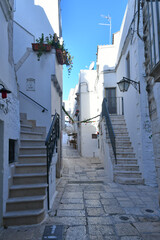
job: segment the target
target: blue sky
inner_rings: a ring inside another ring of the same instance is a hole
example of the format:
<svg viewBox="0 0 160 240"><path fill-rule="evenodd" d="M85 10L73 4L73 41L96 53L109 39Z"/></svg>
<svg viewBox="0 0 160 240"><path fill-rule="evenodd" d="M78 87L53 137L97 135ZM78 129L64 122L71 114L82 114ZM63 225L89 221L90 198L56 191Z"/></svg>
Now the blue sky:
<svg viewBox="0 0 160 240"><path fill-rule="evenodd" d="M70 89L75 87L78 82L78 75L81 69L87 69L93 60L96 62L96 54L98 45L102 45L109 44L109 26L103 26L98 23L108 23L106 19L100 15L108 16L108 13L112 20L112 33L119 31L128 0L61 0L62 22L62 33L65 45L65 46L74 57L73 62L73 68L70 76L68 77L67 69L64 65L63 82L63 99L67 100Z"/></svg>

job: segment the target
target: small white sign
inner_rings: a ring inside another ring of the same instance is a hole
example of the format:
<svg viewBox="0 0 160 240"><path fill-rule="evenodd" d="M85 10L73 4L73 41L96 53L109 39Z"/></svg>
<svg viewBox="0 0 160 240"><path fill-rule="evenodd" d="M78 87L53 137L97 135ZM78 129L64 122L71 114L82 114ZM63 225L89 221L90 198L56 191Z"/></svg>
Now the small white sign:
<svg viewBox="0 0 160 240"><path fill-rule="evenodd" d="M29 79L26 79L26 90L29 91L35 91L35 79L31 78L27 78Z"/></svg>

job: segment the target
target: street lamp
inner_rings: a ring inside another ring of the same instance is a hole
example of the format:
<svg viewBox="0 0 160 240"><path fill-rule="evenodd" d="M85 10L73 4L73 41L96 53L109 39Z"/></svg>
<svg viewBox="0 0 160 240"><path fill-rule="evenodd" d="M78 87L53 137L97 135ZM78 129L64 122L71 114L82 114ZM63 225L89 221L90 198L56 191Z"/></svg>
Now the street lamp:
<svg viewBox="0 0 160 240"><path fill-rule="evenodd" d="M140 93L140 82L137 82L125 77L123 77L123 79L117 83L119 87L120 91L124 92L128 91L128 89L131 83L135 89Z"/></svg>
<svg viewBox="0 0 160 240"><path fill-rule="evenodd" d="M5 88L3 84L0 84L0 86L2 86L1 90L0 88L0 92L2 95L2 99L8 98L7 97L7 92L8 94L12 92L11 91Z"/></svg>

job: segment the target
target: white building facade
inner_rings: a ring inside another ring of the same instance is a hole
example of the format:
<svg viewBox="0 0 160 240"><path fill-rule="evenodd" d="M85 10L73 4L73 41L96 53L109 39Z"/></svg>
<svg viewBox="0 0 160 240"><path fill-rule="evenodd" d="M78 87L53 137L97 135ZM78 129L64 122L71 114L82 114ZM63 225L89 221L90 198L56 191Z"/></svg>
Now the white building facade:
<svg viewBox="0 0 160 240"><path fill-rule="evenodd" d="M0 224L3 224L3 217L6 211L6 203L9 196L9 190L13 183L13 179L18 161L19 153L21 145L20 140L20 113L27 115L27 121L33 122L38 128L45 127L46 131L45 138L49 130L55 113L58 113L61 119L62 110L62 76L63 66L58 60L56 53L56 49L52 48L51 51L44 53L38 62L37 58L37 52L32 50L32 43L35 43L37 38L41 37L43 32L45 37L56 33L60 40L62 36L61 21L60 4L60 0L53 1L49 0L44 2L39 0L19 0L15 1L9 0L0 1L0 8L1 34L0 42L2 47L0 60L1 64L0 85L11 91L4 100L0 95L0 137L2 140L0 146L1 169L0 174ZM51 189L49 194L50 202L50 207L52 206L56 192L55 186L56 184L56 176L60 178L62 167L61 142L61 136L57 145L58 153L55 152L52 160L49 180L51 184ZM60 121L59 129L61 132L61 120Z"/></svg>
<svg viewBox="0 0 160 240"><path fill-rule="evenodd" d="M156 185L156 179L154 159L153 148L151 136L152 132L150 123L148 106L145 77L143 43L137 34L137 24L138 18L137 13L137 1L133 1L129 0L122 24L120 32L115 34L114 38L114 42L112 46L102 47L104 46L98 48L98 59L99 79L100 85L103 85L103 97L113 96L117 98L117 114L123 114L126 121L128 131L142 174L146 184L152 185ZM124 93L120 92L117 83L124 77L129 78L129 79L140 83L140 94L139 92L138 83L134 86L130 86L128 91ZM105 53L107 60L102 54ZM142 30L142 21L140 27ZM123 96L123 104L121 98ZM106 96L106 91L108 92Z"/></svg>
<svg viewBox="0 0 160 240"><path fill-rule="evenodd" d="M149 114L146 86L144 62L145 62L144 55L144 44L139 36L142 30L142 21L139 22L139 29L137 29L137 22L139 21L137 1L128 0L128 5L125 12L120 31L113 35L113 44L105 46L98 46L97 51L97 70L80 70L79 91L79 115L81 121L101 114L102 108L102 102L104 97L107 98L109 111L111 115L124 115L127 129L140 170L142 174L145 184L154 186L157 184L153 149L151 123L150 121ZM98 149L92 142L90 138L93 129L90 129L89 124L81 124L79 128L80 143L80 153L85 156L97 156ZM121 93L117 84L124 77L136 82L130 86L127 92ZM113 167L111 161L109 170L113 171ZM96 154L91 148L96 149ZM104 156L100 151L99 156ZM95 127L95 133L98 131ZM107 164L105 161L105 167ZM101 151L101 146L99 146ZM110 177L112 178L112 173Z"/></svg>
<svg viewBox="0 0 160 240"><path fill-rule="evenodd" d="M13 161L17 160L18 156L19 133L20 129L19 108L18 85L14 68L13 53L13 21L14 1L9 1L0 1L0 16L1 28L0 32L1 38L0 37L1 51L0 62L1 66L0 77L0 89L2 88L2 84L6 89L9 89L12 93L8 94L6 99L2 99L2 97L0 94L0 137L1 141L0 146L0 192L0 224L2 224L2 220L3 214L5 210L5 204L8 197L8 191L9 187L12 183L12 174L14 167ZM9 153L14 145L15 152L12 151L12 154Z"/></svg>
<svg viewBox="0 0 160 240"><path fill-rule="evenodd" d="M144 0L139 2L139 14L141 13L142 18L144 23L143 26L143 32L141 36L144 42L144 48L145 62L144 61L145 68L145 75L147 86L146 88L148 95L149 115L151 120L152 126L152 135L154 151L156 170L158 184L159 190L159 204L160 202L160 110L159 106L160 96L160 37L159 33L160 25L159 26L160 19L160 5L159 1L146 1ZM142 7L142 14L141 12Z"/></svg>

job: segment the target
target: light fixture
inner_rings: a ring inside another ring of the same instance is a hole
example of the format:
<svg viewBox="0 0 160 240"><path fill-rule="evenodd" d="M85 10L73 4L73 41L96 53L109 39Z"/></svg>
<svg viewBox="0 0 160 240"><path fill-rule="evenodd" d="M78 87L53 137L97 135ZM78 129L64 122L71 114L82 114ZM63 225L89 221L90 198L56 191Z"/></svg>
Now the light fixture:
<svg viewBox="0 0 160 240"><path fill-rule="evenodd" d="M0 83L0 86L2 86L1 90L0 88L0 92L2 95L2 99L8 98L7 97L7 92L8 94L12 92L11 91L6 89L3 84Z"/></svg>
<svg viewBox="0 0 160 240"><path fill-rule="evenodd" d="M135 89L140 93L140 82L137 82L125 77L123 77L123 79L117 83L119 87L120 91L124 92L128 91L128 89L131 83Z"/></svg>

